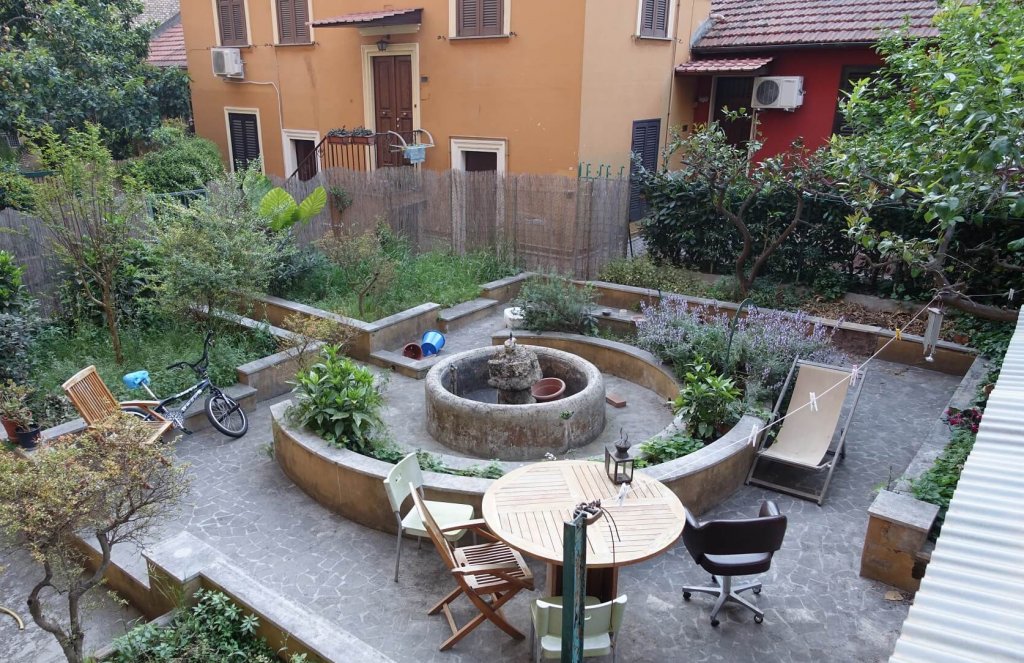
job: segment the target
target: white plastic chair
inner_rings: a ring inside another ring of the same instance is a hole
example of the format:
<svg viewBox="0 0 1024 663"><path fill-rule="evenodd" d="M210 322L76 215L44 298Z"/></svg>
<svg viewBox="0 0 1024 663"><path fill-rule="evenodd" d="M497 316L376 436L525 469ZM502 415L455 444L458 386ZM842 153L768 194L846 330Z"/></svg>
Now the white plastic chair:
<svg viewBox="0 0 1024 663"><path fill-rule="evenodd" d="M403 518L401 512L402 506L409 497L414 485L422 498L423 494L423 478L415 452L409 454L392 469L383 481L398 527L394 581L397 582L400 562L402 538L404 533L416 535L418 547L422 538L428 535L417 508L410 508ZM474 518L474 508L470 505L424 500L441 529L451 524L469 521ZM445 533L445 538L453 542L462 538L467 530L460 529Z"/></svg>
<svg viewBox="0 0 1024 663"><path fill-rule="evenodd" d="M611 655L614 663L616 655L616 636L621 627L627 600L626 594L601 604L597 598L589 596L585 598L583 657L591 657ZM562 639L562 597L548 597L533 601L531 608L532 620L531 643L534 663L538 663L542 659L557 659L561 657Z"/></svg>

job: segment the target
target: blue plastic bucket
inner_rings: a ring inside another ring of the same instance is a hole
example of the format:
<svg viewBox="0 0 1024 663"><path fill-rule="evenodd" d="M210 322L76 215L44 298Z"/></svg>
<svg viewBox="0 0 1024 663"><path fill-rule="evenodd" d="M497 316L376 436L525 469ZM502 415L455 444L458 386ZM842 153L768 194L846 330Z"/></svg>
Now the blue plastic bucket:
<svg viewBox="0 0 1024 663"><path fill-rule="evenodd" d="M421 338L421 345L423 356L429 356L439 353L444 346L445 342L445 336L436 330L431 330L424 333Z"/></svg>

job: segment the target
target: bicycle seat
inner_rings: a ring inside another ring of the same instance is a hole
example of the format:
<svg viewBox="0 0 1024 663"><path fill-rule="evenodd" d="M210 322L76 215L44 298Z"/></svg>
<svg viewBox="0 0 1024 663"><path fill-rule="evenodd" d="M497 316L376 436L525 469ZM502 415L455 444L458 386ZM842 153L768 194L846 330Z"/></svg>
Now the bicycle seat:
<svg viewBox="0 0 1024 663"><path fill-rule="evenodd" d="M145 370L140 370L124 375L122 379L125 386L129 389L136 389L143 385L148 385L150 381L149 376L149 372Z"/></svg>

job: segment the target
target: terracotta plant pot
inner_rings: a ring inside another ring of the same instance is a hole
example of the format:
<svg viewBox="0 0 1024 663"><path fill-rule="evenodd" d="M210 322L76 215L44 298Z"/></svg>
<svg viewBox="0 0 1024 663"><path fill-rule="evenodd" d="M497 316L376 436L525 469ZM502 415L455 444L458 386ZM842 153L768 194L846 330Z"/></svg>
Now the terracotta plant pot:
<svg viewBox="0 0 1024 663"><path fill-rule="evenodd" d="M16 438L17 426L14 422L5 418L0 418L0 423L3 427L6 433L7 439L13 442Z"/></svg>
<svg viewBox="0 0 1024 663"><path fill-rule="evenodd" d="M35 448L41 433L41 429L37 426L33 426L32 428L25 430L17 430L15 433L15 438L17 442L23 449L30 450Z"/></svg>
<svg viewBox="0 0 1024 663"><path fill-rule="evenodd" d="M566 386L563 380L555 377L547 377L538 381L531 386L531 394L537 402L548 402L557 400L561 398L565 392Z"/></svg>
<svg viewBox="0 0 1024 663"><path fill-rule="evenodd" d="M403 356L415 360L420 360L423 356L423 352L421 346L416 343L410 343L405 345L402 352Z"/></svg>
<svg viewBox="0 0 1024 663"><path fill-rule="evenodd" d="M351 136L351 144L368 145L372 144L373 140L373 136Z"/></svg>
<svg viewBox="0 0 1024 663"><path fill-rule="evenodd" d="M333 135L328 137L328 144L352 144L353 140L353 136L341 136Z"/></svg>

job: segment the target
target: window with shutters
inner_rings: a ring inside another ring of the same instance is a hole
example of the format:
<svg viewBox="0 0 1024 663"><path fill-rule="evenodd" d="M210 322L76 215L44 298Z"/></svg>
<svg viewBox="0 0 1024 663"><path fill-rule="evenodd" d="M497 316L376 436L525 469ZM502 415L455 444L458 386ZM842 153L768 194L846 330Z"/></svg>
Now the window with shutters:
<svg viewBox="0 0 1024 663"><path fill-rule="evenodd" d="M310 19L309 14L309 0L276 0L276 12L278 35L278 44L311 44L311 35L308 23Z"/></svg>
<svg viewBox="0 0 1024 663"><path fill-rule="evenodd" d="M670 5L668 0L640 0L639 33L640 37L667 38L669 34Z"/></svg>
<svg viewBox="0 0 1024 663"><path fill-rule="evenodd" d="M249 43L246 21L245 0L215 0L217 9L217 18L221 46L245 46Z"/></svg>
<svg viewBox="0 0 1024 663"><path fill-rule="evenodd" d="M505 36L505 4L507 0L455 0L456 24L455 36L463 37Z"/></svg>
<svg viewBox="0 0 1024 663"><path fill-rule="evenodd" d="M635 120L632 126L631 144L630 191L628 221L638 221L646 215L648 207L647 201L642 197L642 188L638 180L639 168L637 161L647 170L656 170L660 136L661 119Z"/></svg>
<svg viewBox="0 0 1024 663"><path fill-rule="evenodd" d="M229 147L232 170L236 171L246 168L261 156L260 146L258 117L256 113L246 112L227 112Z"/></svg>

